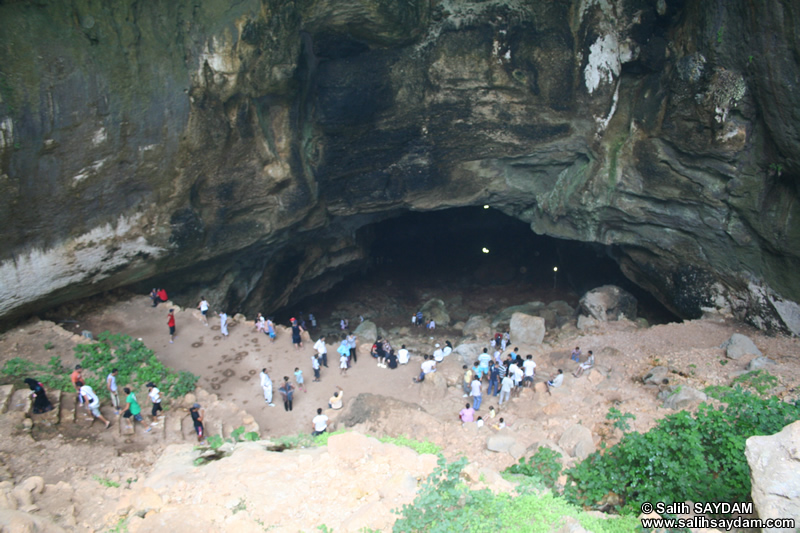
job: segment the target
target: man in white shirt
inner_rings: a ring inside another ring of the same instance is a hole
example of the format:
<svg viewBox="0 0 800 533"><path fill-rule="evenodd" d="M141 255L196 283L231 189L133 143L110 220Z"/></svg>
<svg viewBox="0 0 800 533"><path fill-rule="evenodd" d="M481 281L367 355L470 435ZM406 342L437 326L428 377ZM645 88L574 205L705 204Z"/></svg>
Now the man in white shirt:
<svg viewBox="0 0 800 533"><path fill-rule="evenodd" d="M264 396L265 401L269 406L274 407L274 404L272 400L273 396L273 387L271 379L267 372L267 368L263 368L260 374L260 384L262 388Z"/></svg>
<svg viewBox="0 0 800 533"><path fill-rule="evenodd" d="M522 382L524 378L524 372L520 364L514 363L511 365L511 369L513 372L513 378L514 384L516 388L520 388L522 386Z"/></svg>
<svg viewBox="0 0 800 533"><path fill-rule="evenodd" d="M432 357L433 356L425 355L423 356L424 360L421 366L421 371L419 376L413 380L415 382L420 382L424 381L426 375L436 371L436 363Z"/></svg>
<svg viewBox="0 0 800 533"><path fill-rule="evenodd" d="M563 382L563 373L562 369L558 369L557 373L550 380L546 382L547 390L548 394L551 394L550 389L561 386Z"/></svg>
<svg viewBox="0 0 800 533"><path fill-rule="evenodd" d="M87 408L93 416L92 423L93 424L95 419L99 419L105 423L106 430L112 423L103 417L99 409L100 403L99 399L90 386L86 385L82 381L78 381L76 384L79 388L79 393L85 400Z"/></svg>
<svg viewBox="0 0 800 533"><path fill-rule="evenodd" d="M317 408L317 415L313 418L312 422L313 428L312 436L316 436L324 433L327 429L327 423L329 419L326 415L322 414L322 408Z"/></svg>
<svg viewBox="0 0 800 533"><path fill-rule="evenodd" d="M325 335L321 335L314 345L314 349L316 350L319 356L320 363L327 368L328 367L327 356L327 347L325 341Z"/></svg>
<svg viewBox="0 0 800 533"><path fill-rule="evenodd" d="M504 376L501 382L501 385L499 397L499 406L510 400L510 394L514 384L512 378L508 375Z"/></svg>
<svg viewBox="0 0 800 533"><path fill-rule="evenodd" d="M523 364L524 375L523 382L523 386L528 386L532 387L534 382L536 364L533 360L531 354L526 356L526 359Z"/></svg>
<svg viewBox="0 0 800 533"><path fill-rule="evenodd" d="M402 345L401 349L399 350L397 355L398 359L398 363L402 365L408 364L409 360L409 352L405 345Z"/></svg>

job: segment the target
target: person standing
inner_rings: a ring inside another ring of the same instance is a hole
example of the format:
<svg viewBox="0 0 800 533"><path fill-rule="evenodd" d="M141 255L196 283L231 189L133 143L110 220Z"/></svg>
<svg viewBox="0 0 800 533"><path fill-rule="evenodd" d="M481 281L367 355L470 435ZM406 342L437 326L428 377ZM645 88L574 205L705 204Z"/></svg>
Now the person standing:
<svg viewBox="0 0 800 533"><path fill-rule="evenodd" d="M313 418L312 423L313 429L312 436L316 436L320 435L325 432L326 432L327 428L328 417L322 413L322 408L317 408L317 415Z"/></svg>
<svg viewBox="0 0 800 533"><path fill-rule="evenodd" d="M423 325L423 321L424 315L423 317L423 313L421 310L416 313L416 326L418 327Z"/></svg>
<svg viewBox="0 0 800 533"><path fill-rule="evenodd" d="M229 335L227 323L228 321L228 315L224 312L219 312L220 322L220 329L221 333L225 338Z"/></svg>
<svg viewBox="0 0 800 533"><path fill-rule="evenodd" d="M471 390L471 384L473 376L473 372L467 365L463 365L464 375L462 381L463 397L465 398L469 397Z"/></svg>
<svg viewBox="0 0 800 533"><path fill-rule="evenodd" d="M324 367L328 368L327 353L327 346L325 342L326 337L323 335L319 337L319 338L314 345L314 349L316 350L319 356L320 362Z"/></svg>
<svg viewBox="0 0 800 533"><path fill-rule="evenodd" d="M200 310L202 316L202 320L207 327L208 325L207 315L209 308L209 304L205 297L201 295L201 299L198 305L198 309Z"/></svg>
<svg viewBox="0 0 800 533"><path fill-rule="evenodd" d="M170 309L168 315L168 320L167 324L169 328L170 338L170 343L173 343L176 329L176 325L174 313L174 309Z"/></svg>
<svg viewBox="0 0 800 533"><path fill-rule="evenodd" d="M524 376L523 381L523 386L528 386L533 387L535 375L536 364L533 360L532 354L528 354L525 361L523 363Z"/></svg>
<svg viewBox="0 0 800 533"><path fill-rule="evenodd" d="M300 350L303 346L301 334L304 330L301 325L298 324L296 319L294 317L290 319L292 334L292 342L296 349Z"/></svg>
<svg viewBox="0 0 800 533"><path fill-rule="evenodd" d="M351 331L349 331L347 337L348 346L350 351L350 360L354 365L357 361L357 336Z"/></svg>
<svg viewBox="0 0 800 533"><path fill-rule="evenodd" d="M473 401L474 410L478 411L482 402L482 398L481 381L477 377L473 377L473 381L471 383L471 394Z"/></svg>
<svg viewBox="0 0 800 533"><path fill-rule="evenodd" d="M320 375L320 365L319 358L317 354L313 354L311 358L312 364L312 368L314 375L314 382L321 382Z"/></svg>
<svg viewBox="0 0 800 533"><path fill-rule="evenodd" d="M162 403L161 405L162 400L159 389L155 385L153 382L149 382L145 385L148 389L148 396L151 401L152 405L151 412L151 416L152 420L151 425L157 424L157 417L159 416L159 412L163 412Z"/></svg>
<svg viewBox="0 0 800 533"><path fill-rule="evenodd" d="M305 393L307 393L304 383L304 379L302 371L297 366L294 370L294 374L297 388L301 390Z"/></svg>
<svg viewBox="0 0 800 533"><path fill-rule="evenodd" d="M270 407L274 407L273 398L273 387L271 379L267 372L267 368L263 368L260 374L260 383L264 396L265 401Z"/></svg>
<svg viewBox="0 0 800 533"><path fill-rule="evenodd" d="M204 427L203 423L204 417L204 409L202 409L199 403L194 403L192 407L189 410L193 423L195 432L197 433L198 442L202 442L204 435Z"/></svg>
<svg viewBox="0 0 800 533"><path fill-rule="evenodd" d="M99 399L90 386L85 385L83 381L79 381L78 384L80 388L80 393L84 398L87 404L87 408L93 417L92 422L93 425L95 419L98 419L105 423L105 428L108 429L112 423L102 416L99 408L100 404Z"/></svg>
<svg viewBox="0 0 800 533"><path fill-rule="evenodd" d="M501 405L505 402L509 401L512 388L513 388L514 384L513 380L508 373L502 378L500 390L498 405Z"/></svg>
<svg viewBox="0 0 800 533"><path fill-rule="evenodd" d="M266 321L266 325L267 331L266 331L269 337L271 342L274 342L276 337L276 336L274 324L270 316Z"/></svg>
<svg viewBox="0 0 800 533"><path fill-rule="evenodd" d="M494 361L489 361L489 376L488 395L492 396L496 396L499 391L499 384L500 376L498 366Z"/></svg>
<svg viewBox="0 0 800 533"><path fill-rule="evenodd" d="M116 380L118 372L118 368L113 368L111 372L106 379L106 386L110 397L112 401L112 404L115 410L115 415L120 415L120 405L117 385Z"/></svg>
<svg viewBox="0 0 800 533"><path fill-rule="evenodd" d="M80 392L80 387L76 384L83 381L82 372L82 366L79 364L75 366L75 370L71 374L70 378L73 385L78 396L77 400L80 405L84 405L84 399Z"/></svg>
<svg viewBox="0 0 800 533"><path fill-rule="evenodd" d="M293 405L293 398L294 388L289 381L289 377L284 375L284 381L279 390L283 400L285 411L292 411Z"/></svg>
<svg viewBox="0 0 800 533"><path fill-rule="evenodd" d="M144 425L144 421L141 412L141 408L135 395L130 388L126 387L123 390L126 395L126 408L122 415L125 418L133 418L134 422L138 422ZM144 432L148 433L153 429L149 424Z"/></svg>

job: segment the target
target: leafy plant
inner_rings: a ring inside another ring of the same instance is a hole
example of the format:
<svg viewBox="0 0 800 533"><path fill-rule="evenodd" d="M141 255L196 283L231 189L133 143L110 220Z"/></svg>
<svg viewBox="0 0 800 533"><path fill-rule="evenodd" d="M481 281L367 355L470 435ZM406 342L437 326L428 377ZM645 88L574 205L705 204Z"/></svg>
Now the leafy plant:
<svg viewBox="0 0 800 533"><path fill-rule="evenodd" d="M623 413L612 405L605 417L608 420L613 420L613 427L620 430L621 432L625 433L631 429L628 420L635 420L635 415L628 413Z"/></svg>
<svg viewBox="0 0 800 533"><path fill-rule="evenodd" d="M746 388L752 389L762 396L777 385L778 379L766 371L759 369L744 374L735 378L732 383L734 386L738 384Z"/></svg>
<svg viewBox="0 0 800 533"><path fill-rule="evenodd" d="M48 342L44 344L44 348L45 350L49 350L53 349L54 345L52 342Z"/></svg>
<svg viewBox="0 0 800 533"><path fill-rule="evenodd" d="M116 488L120 487L120 483L111 480L107 478L96 475L93 475L92 478L93 479L105 487L112 488Z"/></svg>
<svg viewBox="0 0 800 533"><path fill-rule="evenodd" d="M660 420L656 426L645 434L635 432L624 435L621 441L601 454L596 452L566 473L569 480L564 491L565 497L572 503L587 507L596 507L607 504L625 513L638 513L641 501L664 501L668 503L684 501L747 501L750 493L750 476L744 453L745 440L750 436L772 434L800 417L800 406L780 401L776 398L763 399L737 387L722 398L724 404L716 408L706 403L700 405L695 415L682 411Z"/></svg>
<svg viewBox="0 0 800 533"><path fill-rule="evenodd" d="M559 461L561 454L547 447L540 447L535 454L530 457L526 462L525 458L520 458L518 464L509 467L503 472L514 474L519 474L539 480L548 488L554 488L562 469L561 463Z"/></svg>
<svg viewBox="0 0 800 533"><path fill-rule="evenodd" d="M387 436L377 437L380 442L389 443L410 448L420 454L433 454L435 455L441 452L441 447L428 441L419 441L403 435L396 437L389 437Z"/></svg>
<svg viewBox="0 0 800 533"><path fill-rule="evenodd" d="M628 533L636 530L638 523L637 517L624 517L605 519L590 516L549 491L545 493L523 489L515 496L505 493L495 494L488 490L472 490L461 481L460 474L467 461L463 458L449 464L440 456L437 468L431 473L422 485L414 502L394 511L400 515L393 528L394 533L414 532L447 533L458 531L469 533L502 531L506 533L546 533L561 528L565 517L573 517L585 528L598 533Z"/></svg>

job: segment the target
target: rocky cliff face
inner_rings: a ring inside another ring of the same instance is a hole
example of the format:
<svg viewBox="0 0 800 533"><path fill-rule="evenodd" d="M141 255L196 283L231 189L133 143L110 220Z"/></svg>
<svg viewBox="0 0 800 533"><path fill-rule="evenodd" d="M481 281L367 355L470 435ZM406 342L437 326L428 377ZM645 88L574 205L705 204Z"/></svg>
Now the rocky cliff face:
<svg viewBox="0 0 800 533"><path fill-rule="evenodd" d="M263 0L148 3L32 0L0 3L0 223L0 315L9 318L102 290L160 277L191 294L214 283L218 302L275 305L328 286L364 258L356 230L406 210L428 210L487 203L530 224L536 233L612 246L625 273L683 317L696 317L706 308L724 308L766 329L800 332L800 238L797 176L800 171L800 93L792 90L800 80L800 11L791 0L474 1L420 0Z"/></svg>

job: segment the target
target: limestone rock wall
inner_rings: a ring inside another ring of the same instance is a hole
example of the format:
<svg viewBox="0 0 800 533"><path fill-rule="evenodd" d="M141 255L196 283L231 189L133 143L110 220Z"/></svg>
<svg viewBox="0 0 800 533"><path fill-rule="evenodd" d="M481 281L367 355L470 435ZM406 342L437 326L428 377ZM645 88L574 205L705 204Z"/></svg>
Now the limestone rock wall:
<svg viewBox="0 0 800 533"><path fill-rule="evenodd" d="M348 0L153 2L68 0L64 2L3 2L0 9L0 185L0 317L11 318L117 286L165 281L190 300L209 283L227 286L226 303L246 309L255 302L273 306L330 286L364 260L359 228L406 210L427 210L486 203L529 223L538 234L612 245L624 272L681 316L698 317L706 307L727 310L765 329L800 331L800 235L797 228L800 125L788 110L798 109L798 6L789 0L530 1Z"/></svg>

